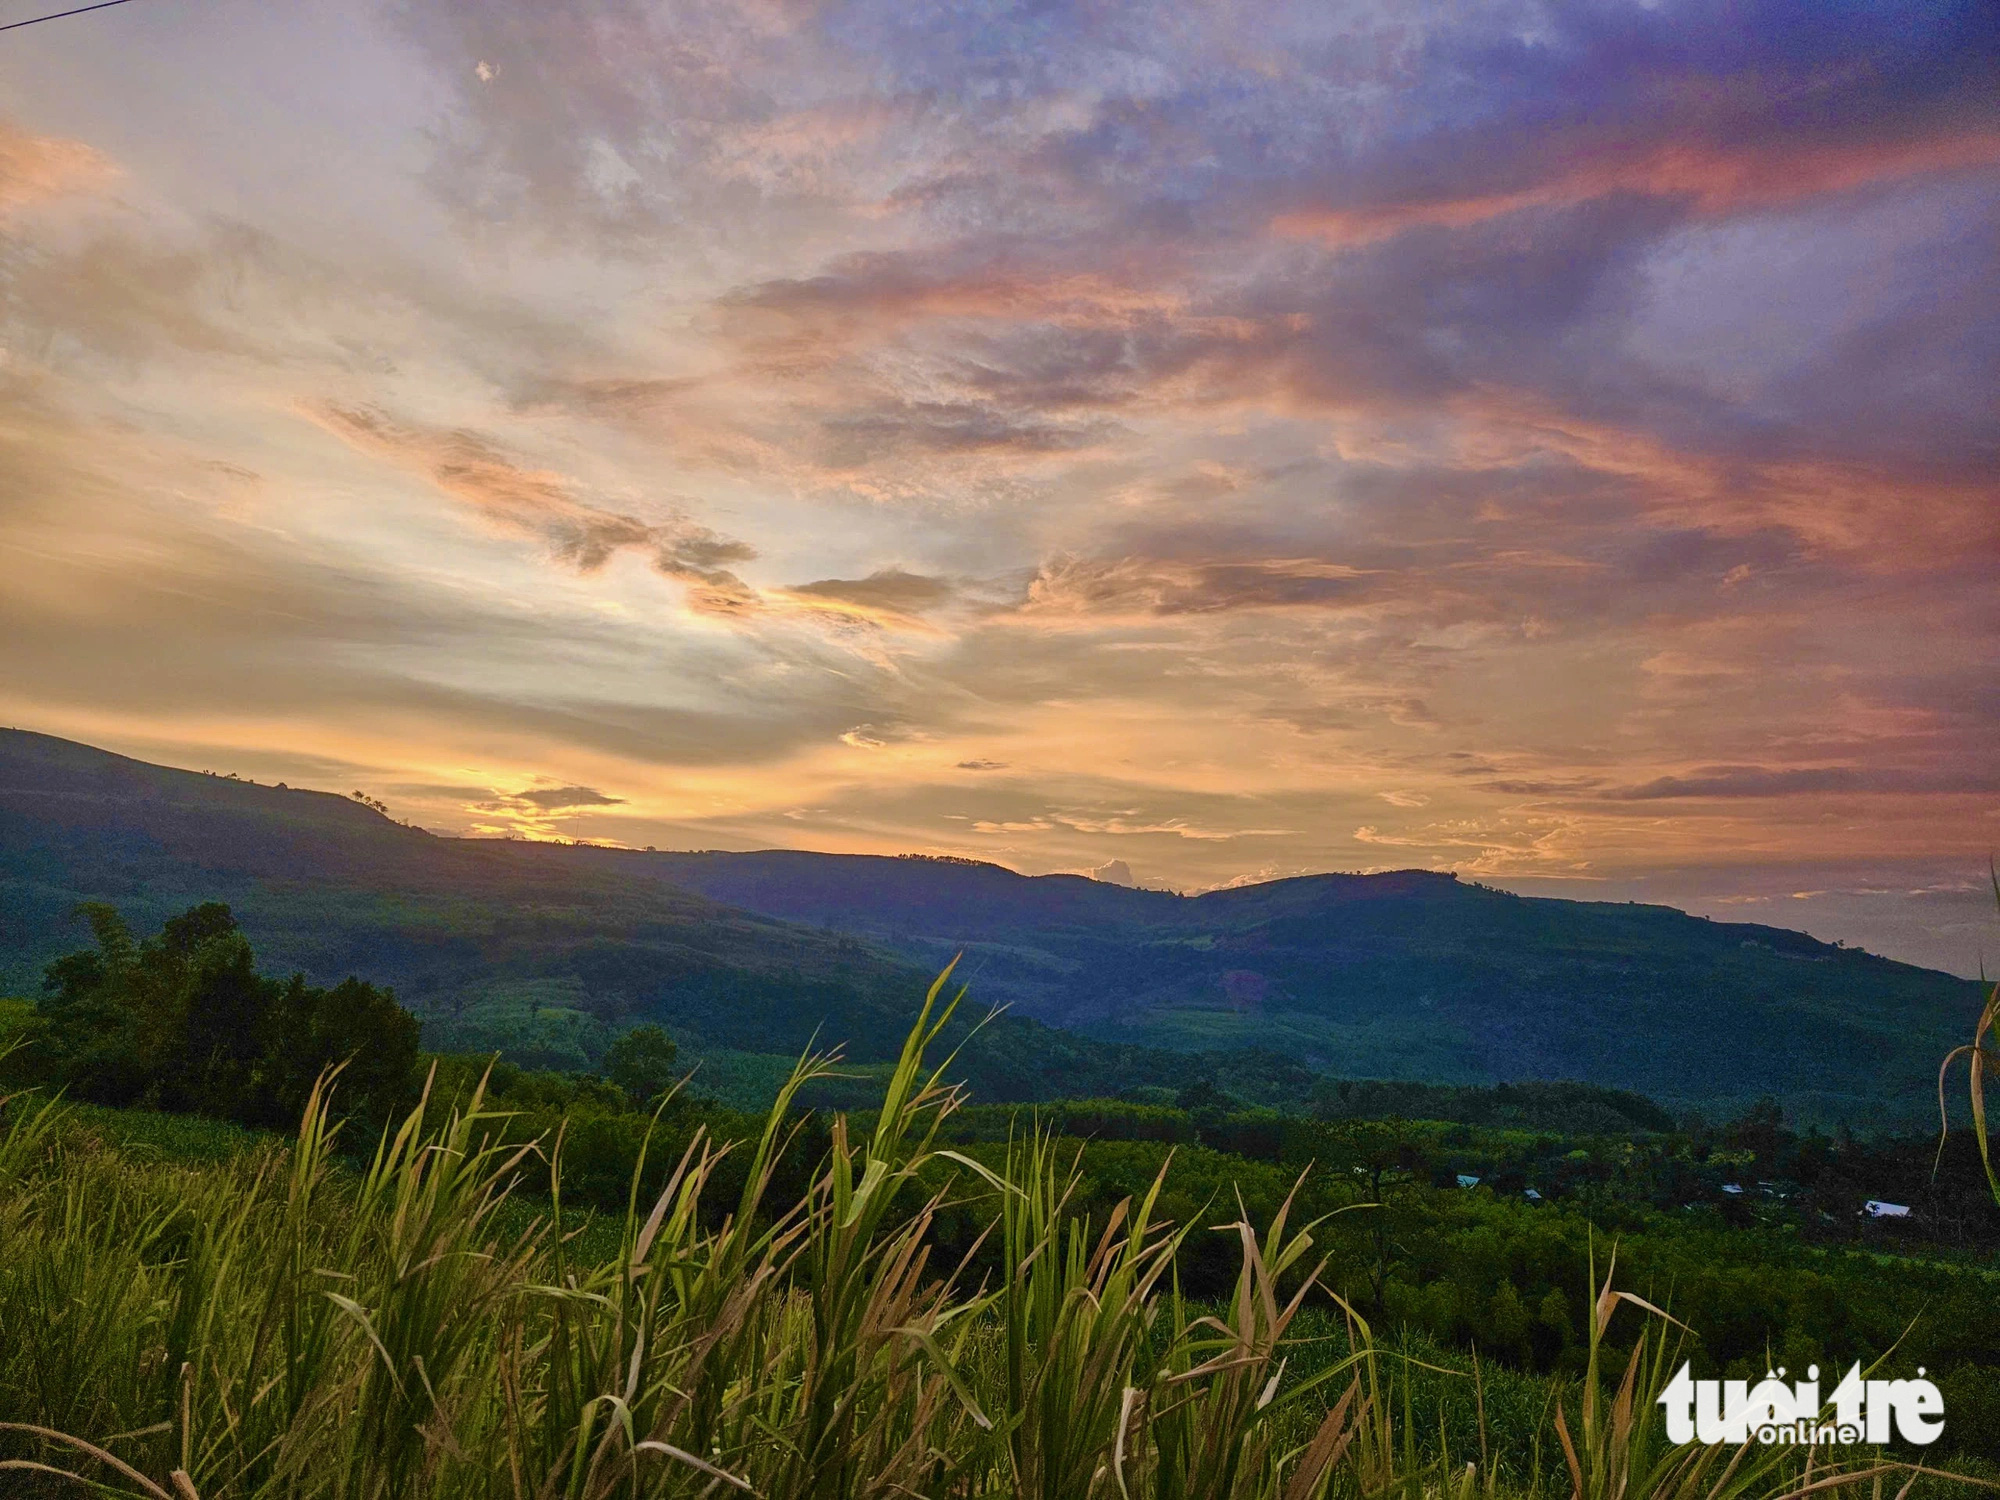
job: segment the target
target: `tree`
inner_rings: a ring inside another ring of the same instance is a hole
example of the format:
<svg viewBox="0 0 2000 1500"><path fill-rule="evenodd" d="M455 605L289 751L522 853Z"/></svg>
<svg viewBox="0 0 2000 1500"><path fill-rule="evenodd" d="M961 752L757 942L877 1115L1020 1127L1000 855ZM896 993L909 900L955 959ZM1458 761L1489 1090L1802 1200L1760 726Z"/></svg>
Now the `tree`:
<svg viewBox="0 0 2000 1500"><path fill-rule="evenodd" d="M652 1104L674 1084L677 1045L661 1027L642 1024L618 1038L606 1052L602 1068L603 1076L624 1091L635 1107L643 1108Z"/></svg>
<svg viewBox="0 0 2000 1500"><path fill-rule="evenodd" d="M1529 1315L1515 1286L1510 1280L1501 1280L1487 1305L1483 1345L1518 1363L1528 1351Z"/></svg>
<svg viewBox="0 0 2000 1500"><path fill-rule="evenodd" d="M90 902L77 910L91 924L97 947L68 954L47 965L32 1046L54 1076L86 1098L108 1103L124 1103L138 1096L148 1081L140 1010L133 1002L140 966L140 946L114 908Z"/></svg>
<svg viewBox="0 0 2000 1500"><path fill-rule="evenodd" d="M1393 1256L1403 1248L1397 1239L1422 1220L1419 1180L1428 1178L1432 1166L1423 1142L1405 1121L1395 1118L1379 1121L1348 1121L1333 1129L1323 1138L1330 1169L1336 1172L1345 1166L1364 1203L1371 1205L1362 1217L1366 1222L1371 1263L1368 1275L1370 1307L1378 1321L1386 1312L1386 1287Z"/></svg>
<svg viewBox="0 0 2000 1500"><path fill-rule="evenodd" d="M335 1101L364 1134L372 1134L389 1123L392 1115L414 1101L419 1061L420 1022L397 1003L393 990L350 977L329 989L310 986L296 973L281 989L271 1011L264 1105L272 1124L295 1123L315 1082L328 1068L344 1065L335 1086Z"/></svg>
<svg viewBox="0 0 2000 1500"><path fill-rule="evenodd" d="M179 1063L170 1074L163 1069L151 1092L166 1107L251 1119L258 1115L271 1002L276 986L256 972L253 950L225 905L210 902L167 921L160 935L145 946L145 970L154 996L161 1055Z"/></svg>
<svg viewBox="0 0 2000 1500"><path fill-rule="evenodd" d="M50 1079L95 1102L207 1114L275 1128L294 1124L314 1081L330 1066L345 1064L336 1101L372 1130L414 1097L420 1024L396 1003L393 993L351 977L329 990L309 985L301 974L283 982L257 973L252 947L223 903L204 903L169 920L157 935L139 944L114 909L96 903L79 910L91 923L97 946L58 959L47 967L34 1040Z"/></svg>

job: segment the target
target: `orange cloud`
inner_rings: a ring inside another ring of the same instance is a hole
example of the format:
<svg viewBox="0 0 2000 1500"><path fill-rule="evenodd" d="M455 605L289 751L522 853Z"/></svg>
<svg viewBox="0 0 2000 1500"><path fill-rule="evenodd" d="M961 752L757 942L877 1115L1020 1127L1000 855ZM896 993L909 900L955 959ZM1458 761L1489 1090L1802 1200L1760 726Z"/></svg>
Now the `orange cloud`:
<svg viewBox="0 0 2000 1500"><path fill-rule="evenodd" d="M1101 327L1186 311L1185 296L1170 290L1131 284L1106 273L1088 272L1042 275L985 269L945 275L916 273L907 256L857 256L834 274L803 280L768 283L731 302L731 307L820 316L840 312L875 323L884 318L913 321L936 318L1027 320L1076 327Z"/></svg>
<svg viewBox="0 0 2000 1500"><path fill-rule="evenodd" d="M688 606L698 613L724 617L791 616L839 634L874 628L936 635L922 614L949 601L954 589L944 581L890 567L860 579L824 579L787 588L760 589L737 576L727 565L756 558L756 549L676 514L654 523L577 498L568 476L519 463L477 432L401 423L376 409L323 402L301 408L310 419L354 447L419 473L498 531L541 541L555 558L589 574L623 550L646 552L658 572L688 587Z"/></svg>
<svg viewBox="0 0 2000 1500"><path fill-rule="evenodd" d="M97 191L117 177L117 168L104 156L82 142L30 135L0 121L0 213L61 195Z"/></svg>
<svg viewBox="0 0 2000 1500"><path fill-rule="evenodd" d="M1325 608L1356 605L1369 596L1373 571L1315 558L1229 559L1195 562L1139 557L1105 559L1060 558L1045 564L1031 583L1019 613L1034 618L1090 617L1094 619L1204 614L1255 608Z"/></svg>
<svg viewBox="0 0 2000 1500"><path fill-rule="evenodd" d="M1638 482L1641 506L1653 518L1741 533L1774 525L1789 529L1813 548L1838 554L1873 573L1931 564L1940 557L2000 552L2000 507L1993 482L1983 475L1827 458L1757 457L1683 449L1647 433L1571 415L1525 394L1488 388L1451 406L1471 426L1456 457L1465 469L1506 468L1522 463L1538 451L1559 454L1588 469Z"/></svg>
<svg viewBox="0 0 2000 1500"><path fill-rule="evenodd" d="M1287 238L1312 238L1340 247L1363 245L1419 227L1461 228L1529 209L1567 206L1619 193L1688 200L1697 216L1711 218L1781 206L1902 177L2000 164L2000 133L1970 133L1927 140L1810 146L1723 147L1707 143L1674 144L1631 156L1562 165L1542 181L1516 190L1341 208L1312 208L1279 215L1270 221L1273 232Z"/></svg>
<svg viewBox="0 0 2000 1500"><path fill-rule="evenodd" d="M421 473L441 490L501 530L542 540L554 556L587 573L601 567L617 552L628 549L648 551L657 570L689 587L689 605L701 613L734 614L757 607L756 593L724 565L756 557L755 549L677 515L664 522L648 522L577 499L564 475L520 465L476 432L401 424L376 409L320 403L302 408L308 417L352 446Z"/></svg>
<svg viewBox="0 0 2000 1500"><path fill-rule="evenodd" d="M949 603L954 593L952 585L940 579L889 567L859 579L827 579L770 591L764 596L774 604L823 617L830 622L925 632L935 631L922 617L925 612Z"/></svg>

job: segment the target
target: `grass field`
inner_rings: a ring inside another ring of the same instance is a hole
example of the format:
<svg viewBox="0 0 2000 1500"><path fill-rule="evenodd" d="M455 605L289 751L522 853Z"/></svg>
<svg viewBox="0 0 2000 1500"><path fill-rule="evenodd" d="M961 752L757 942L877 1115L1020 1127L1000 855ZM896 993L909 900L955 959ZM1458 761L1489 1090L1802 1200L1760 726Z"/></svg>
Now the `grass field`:
<svg viewBox="0 0 2000 1500"><path fill-rule="evenodd" d="M361 1171L341 1167L317 1096L295 1141L14 1101L0 1150L0 1396L9 1494L103 1492L157 1497L766 1496L1248 1497L1577 1495L1592 1500L1748 1500L1852 1488L1875 1496L1948 1484L1875 1456L1669 1446L1651 1397L1674 1366L1683 1335L1626 1297L1601 1263L1582 1378L1554 1382L1384 1337L1321 1286L1322 1236L1282 1207L1265 1222L1223 1223L1237 1256L1234 1291L1206 1304L1180 1297L1175 1266L1197 1224L1159 1222L1157 1183L1094 1223L1074 1214L1075 1171L1053 1137L1021 1134L993 1170L941 1143L957 1098L924 1059L936 1027L930 1004L863 1128L835 1121L829 1150L796 1200L771 1192L796 1098L830 1071L822 1058L788 1075L761 1139L728 1146L696 1137L656 1200L582 1217L561 1207L560 1143L497 1145L477 1094L460 1111L418 1110ZM932 1262L933 1222L971 1202L990 1215L988 1273ZM724 1151L750 1157L733 1203L709 1201Z"/></svg>

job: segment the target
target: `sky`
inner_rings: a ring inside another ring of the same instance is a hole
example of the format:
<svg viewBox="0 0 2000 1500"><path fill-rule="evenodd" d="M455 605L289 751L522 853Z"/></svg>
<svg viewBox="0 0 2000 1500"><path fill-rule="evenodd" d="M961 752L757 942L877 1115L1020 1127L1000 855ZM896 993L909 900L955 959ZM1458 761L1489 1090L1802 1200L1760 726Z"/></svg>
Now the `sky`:
<svg viewBox="0 0 2000 1500"><path fill-rule="evenodd" d="M0 35L0 721L175 765L379 797L395 816L436 831L645 845L951 854L1190 890L1314 871L1429 867L1535 894L1647 901L1807 930L1968 974L2000 966L1988 861L2000 838L2000 10L1975 2L1326 3L529 0L141 0ZM0 23L61 7L0 0Z"/></svg>

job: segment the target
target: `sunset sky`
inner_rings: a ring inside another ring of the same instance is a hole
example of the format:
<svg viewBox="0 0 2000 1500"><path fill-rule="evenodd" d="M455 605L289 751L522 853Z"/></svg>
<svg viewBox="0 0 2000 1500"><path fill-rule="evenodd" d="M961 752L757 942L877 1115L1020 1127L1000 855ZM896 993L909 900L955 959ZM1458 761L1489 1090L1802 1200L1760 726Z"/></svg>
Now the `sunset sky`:
<svg viewBox="0 0 2000 1500"><path fill-rule="evenodd" d="M1651 900L1809 930L1968 973L2000 963L1986 864L2000 834L2000 18L1991 3L1193 4L580 0L141 0L0 37L0 720L166 763L371 795L424 828L661 846L956 853L1038 872L1125 864L1138 882L1192 889L1299 872L1433 866L1531 893ZM0 23L61 5L0 0Z"/></svg>

